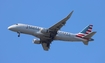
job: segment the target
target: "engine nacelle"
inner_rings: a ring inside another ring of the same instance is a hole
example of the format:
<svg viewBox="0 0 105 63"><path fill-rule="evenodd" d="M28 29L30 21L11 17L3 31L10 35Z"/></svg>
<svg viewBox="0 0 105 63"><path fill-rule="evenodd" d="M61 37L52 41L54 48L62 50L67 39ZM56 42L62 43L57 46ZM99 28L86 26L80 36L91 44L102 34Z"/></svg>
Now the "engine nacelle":
<svg viewBox="0 0 105 63"><path fill-rule="evenodd" d="M34 39L33 42L35 44L40 44L40 42L41 44L40 39Z"/></svg>
<svg viewBox="0 0 105 63"><path fill-rule="evenodd" d="M43 28L39 31L42 33L47 33L48 31L48 29L45 29Z"/></svg>

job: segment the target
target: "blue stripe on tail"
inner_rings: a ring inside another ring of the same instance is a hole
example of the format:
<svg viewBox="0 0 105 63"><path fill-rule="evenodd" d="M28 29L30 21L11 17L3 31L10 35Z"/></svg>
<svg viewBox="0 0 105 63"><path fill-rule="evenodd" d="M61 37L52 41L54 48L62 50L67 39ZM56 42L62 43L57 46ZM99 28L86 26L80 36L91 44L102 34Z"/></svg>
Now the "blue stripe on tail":
<svg viewBox="0 0 105 63"><path fill-rule="evenodd" d="M84 33L84 35L89 28L89 26L87 27L82 31L80 32L83 33Z"/></svg>

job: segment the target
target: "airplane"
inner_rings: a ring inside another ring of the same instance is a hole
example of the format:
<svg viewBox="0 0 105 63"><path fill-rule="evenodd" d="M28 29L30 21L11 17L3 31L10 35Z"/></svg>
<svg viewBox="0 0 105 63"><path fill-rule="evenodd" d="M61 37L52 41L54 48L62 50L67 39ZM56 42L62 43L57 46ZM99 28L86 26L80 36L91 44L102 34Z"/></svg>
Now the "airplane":
<svg viewBox="0 0 105 63"><path fill-rule="evenodd" d="M9 30L13 31L18 33L18 36L19 38L21 33L31 35L35 37L37 37L37 39L34 39L33 42L35 44L41 44L44 50L47 51L50 49L50 45L53 41L58 40L63 41L74 42L78 42L76 41L81 42L83 42L84 45L88 45L89 41L95 41L93 40L95 39L91 38L96 32L95 30L93 33L92 29L93 25L89 25L84 28L81 32L73 34L73 33L61 31L60 30L66 23L67 21L71 16L73 12L72 10L70 13L70 14L60 21L54 25L48 28L44 28L42 27L36 26L25 24L20 23L14 24L8 27Z"/></svg>

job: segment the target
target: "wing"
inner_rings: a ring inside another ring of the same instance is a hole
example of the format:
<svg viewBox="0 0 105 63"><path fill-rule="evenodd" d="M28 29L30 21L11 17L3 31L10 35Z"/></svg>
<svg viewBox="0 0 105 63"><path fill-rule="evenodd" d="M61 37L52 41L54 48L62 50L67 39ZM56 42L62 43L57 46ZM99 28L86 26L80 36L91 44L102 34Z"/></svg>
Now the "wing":
<svg viewBox="0 0 105 63"><path fill-rule="evenodd" d="M44 50L47 51L48 51L50 47L50 43L54 40L50 38L50 39L46 37L47 38L42 37L44 38L40 38L40 41Z"/></svg>
<svg viewBox="0 0 105 63"><path fill-rule="evenodd" d="M48 51L50 47L50 43L42 43L42 46L45 51Z"/></svg>
<svg viewBox="0 0 105 63"><path fill-rule="evenodd" d="M40 38L42 46L45 51L48 51L50 47L50 44L53 40L56 35L58 30L60 30L62 26L66 24L66 22L71 16L73 12L73 10L69 15L62 20L51 27L49 28L50 38L48 37L44 37Z"/></svg>
<svg viewBox="0 0 105 63"><path fill-rule="evenodd" d="M73 10L69 15L54 25L48 29L57 31L61 29L61 27L65 25L67 20L70 18L73 12Z"/></svg>

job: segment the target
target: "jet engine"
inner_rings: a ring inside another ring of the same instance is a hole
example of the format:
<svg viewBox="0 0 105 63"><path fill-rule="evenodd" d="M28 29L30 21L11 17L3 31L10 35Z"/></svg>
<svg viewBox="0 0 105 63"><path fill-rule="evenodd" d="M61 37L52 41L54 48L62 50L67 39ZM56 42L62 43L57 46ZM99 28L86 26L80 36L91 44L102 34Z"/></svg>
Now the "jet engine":
<svg viewBox="0 0 105 63"><path fill-rule="evenodd" d="M35 44L40 44L40 42L41 44L40 39L34 39L33 42Z"/></svg>

